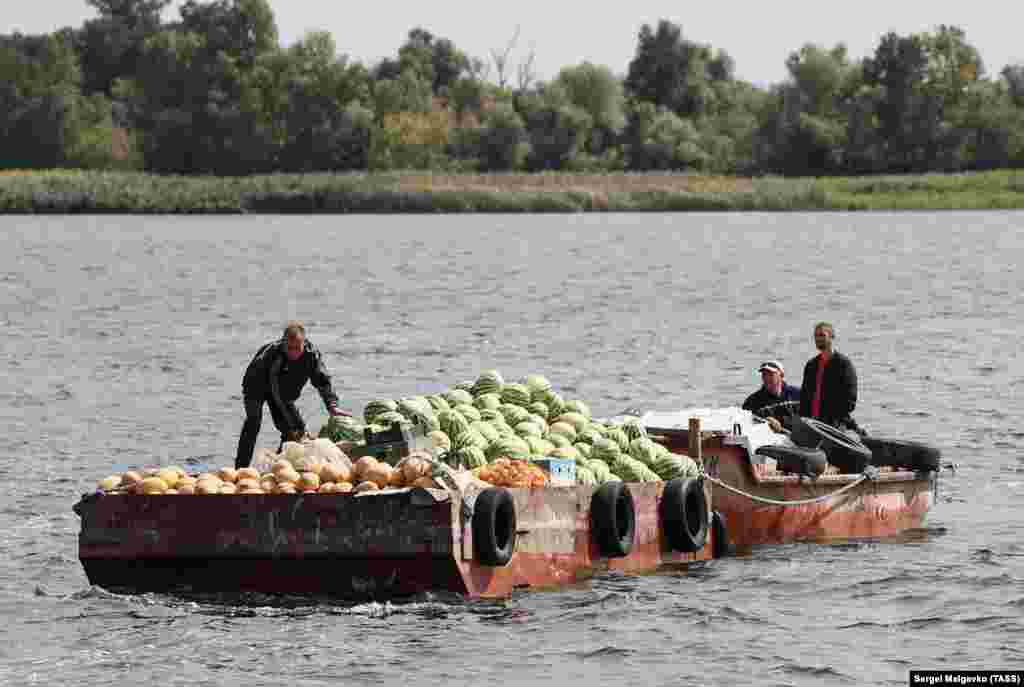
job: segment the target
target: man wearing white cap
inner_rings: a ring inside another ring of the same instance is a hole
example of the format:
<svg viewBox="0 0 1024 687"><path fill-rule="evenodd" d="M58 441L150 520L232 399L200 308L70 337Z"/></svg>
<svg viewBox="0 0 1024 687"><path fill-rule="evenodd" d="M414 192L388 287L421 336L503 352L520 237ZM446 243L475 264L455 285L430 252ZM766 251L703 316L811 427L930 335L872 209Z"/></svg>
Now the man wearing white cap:
<svg viewBox="0 0 1024 687"><path fill-rule="evenodd" d="M796 413L800 402L800 389L784 382L784 368L778 361L770 360L761 364L758 369L762 379L762 387L752 394L744 401L742 408L766 419L775 431L780 431L785 422Z"/></svg>

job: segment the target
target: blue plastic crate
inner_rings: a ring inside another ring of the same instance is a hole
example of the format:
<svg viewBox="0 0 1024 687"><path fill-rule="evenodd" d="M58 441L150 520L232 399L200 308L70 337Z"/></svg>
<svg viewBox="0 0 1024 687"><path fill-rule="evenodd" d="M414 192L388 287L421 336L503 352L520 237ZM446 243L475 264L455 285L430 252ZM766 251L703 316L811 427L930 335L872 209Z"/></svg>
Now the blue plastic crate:
<svg viewBox="0 0 1024 687"><path fill-rule="evenodd" d="M535 458L530 460L547 473L550 486L556 486L576 485L576 461L572 459L558 458Z"/></svg>

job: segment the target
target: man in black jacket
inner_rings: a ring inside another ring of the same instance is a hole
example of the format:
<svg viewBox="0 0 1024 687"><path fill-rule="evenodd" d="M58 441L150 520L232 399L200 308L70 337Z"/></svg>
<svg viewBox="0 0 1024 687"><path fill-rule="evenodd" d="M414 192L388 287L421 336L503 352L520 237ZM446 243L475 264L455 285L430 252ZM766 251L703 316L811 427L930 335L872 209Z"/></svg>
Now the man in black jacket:
<svg viewBox="0 0 1024 687"><path fill-rule="evenodd" d="M833 348L835 333L833 325L827 322L818 322L814 329L814 338L819 354L809 360L805 366L801 391L800 416L811 417L840 428L861 431L851 415L856 406L857 398L857 379L854 367L851 360Z"/></svg>
<svg viewBox="0 0 1024 687"><path fill-rule="evenodd" d="M281 442L300 439L306 432L306 424L294 403L308 380L318 391L330 415L350 415L338 408L338 397L333 389L330 375L322 359L320 351L306 338L304 325L299 321L288 322L281 339L262 346L247 367L242 381L246 417L239 440L235 463L237 468L248 467L252 460L255 445L261 426L264 402L268 404L273 422L281 434Z"/></svg>
<svg viewBox="0 0 1024 687"><path fill-rule="evenodd" d="M791 418L798 410L800 401L800 389L785 382L783 366L777 361L771 360L761 364L758 369L762 379L762 387L747 397L742 406L743 410L748 410L758 416L766 419L774 431L780 431L784 426L788 426Z"/></svg>

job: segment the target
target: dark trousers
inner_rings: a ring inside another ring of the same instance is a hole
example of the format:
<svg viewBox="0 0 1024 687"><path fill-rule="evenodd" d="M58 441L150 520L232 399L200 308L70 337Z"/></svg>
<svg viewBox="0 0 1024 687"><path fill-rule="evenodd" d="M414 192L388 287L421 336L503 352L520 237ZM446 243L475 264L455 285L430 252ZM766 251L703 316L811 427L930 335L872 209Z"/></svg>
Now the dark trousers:
<svg viewBox="0 0 1024 687"><path fill-rule="evenodd" d="M244 401L246 416L238 443L235 465L236 468L247 467L251 464L256 442L262 425L263 406L267 399L261 397L253 398L246 397ZM290 430L285 423L284 417L274 403L268 403L275 426L281 434L281 446L284 442Z"/></svg>

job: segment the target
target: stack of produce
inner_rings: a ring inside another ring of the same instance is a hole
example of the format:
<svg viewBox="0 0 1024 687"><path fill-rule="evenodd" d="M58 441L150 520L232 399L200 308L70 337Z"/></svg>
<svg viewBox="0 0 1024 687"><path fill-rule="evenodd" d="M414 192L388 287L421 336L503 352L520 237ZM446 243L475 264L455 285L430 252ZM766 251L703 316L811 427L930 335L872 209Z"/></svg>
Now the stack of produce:
<svg viewBox="0 0 1024 687"><path fill-rule="evenodd" d="M600 484L611 480L650 481L697 473L696 465L687 457L671 454L662 446L649 439L643 426L635 419L620 425L604 425L593 420L589 404L581 400L563 398L543 375L530 374L524 380L508 382L496 369L481 372L475 381L460 383L438 394L370 401L362 417L374 431L393 421L413 422L429 429L438 456L453 468L475 470L503 458L518 461L540 458L565 458L577 461L577 482L584 484ZM350 423L353 428L347 436L363 430L357 423ZM339 429L329 436L343 438Z"/></svg>
<svg viewBox="0 0 1024 687"><path fill-rule="evenodd" d="M546 473L534 464L528 461L499 458L492 463L476 469L473 472L475 476L484 481L497 486L514 487L544 487L548 481Z"/></svg>
<svg viewBox="0 0 1024 687"><path fill-rule="evenodd" d="M253 467L237 469L228 467L192 476L178 466L144 471L131 471L100 480L98 488L107 493L138 495L292 494L300 493L343 494L377 491L391 487L420 486L435 488L433 457L428 453L412 454L393 467L370 456L361 457L354 464L329 441L319 439L306 443L286 442L281 452L264 471Z"/></svg>
<svg viewBox="0 0 1024 687"><path fill-rule="evenodd" d="M475 470L484 481L507 482L514 466L516 483L523 481L521 465L538 458L571 459L576 462L577 481L582 484L602 484L609 481L651 481L698 475L698 468L689 457L674 454L650 439L642 425L634 419L618 426L593 421L589 405L579 399L564 399L543 375L529 375L521 381L507 382L497 370L486 370L473 382L462 382L438 394L369 401L361 418L333 417L321 427L318 440L304 444L286 444L279 457L292 465L292 472L271 469L269 464L241 479L222 470L215 475L220 483L206 477L202 492L198 490L199 477L191 477L179 469L145 474L131 473L104 481L105 489L134 493L213 493L222 493L343 492L413 484L420 477L388 474L388 466L361 459L355 464L331 455L331 451L353 451L363 443L366 429L376 433L405 422L418 427L432 440L431 456L458 470ZM323 474L323 463L344 462L349 472ZM501 464L502 470L482 469Z"/></svg>

